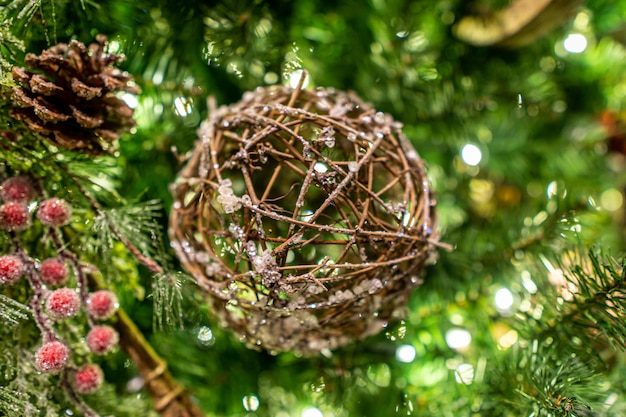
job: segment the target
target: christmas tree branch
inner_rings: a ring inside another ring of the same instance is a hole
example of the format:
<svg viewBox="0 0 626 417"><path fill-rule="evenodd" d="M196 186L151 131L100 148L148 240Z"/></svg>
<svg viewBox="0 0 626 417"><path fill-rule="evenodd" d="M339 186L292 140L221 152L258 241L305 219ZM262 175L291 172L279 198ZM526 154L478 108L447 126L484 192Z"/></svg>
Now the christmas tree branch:
<svg viewBox="0 0 626 417"><path fill-rule="evenodd" d="M116 313L116 320L115 327L120 336L120 345L123 350L135 363L154 402L154 408L164 417L204 417L203 413L191 399L186 391L174 379L167 368L167 364L155 351L131 319L123 310L119 309ZM107 288L101 278L93 273L89 273L90 284L95 288Z"/></svg>
<svg viewBox="0 0 626 417"><path fill-rule="evenodd" d="M95 216L103 216L106 220L107 225L115 237L120 240L133 256L149 270L155 274L163 274L163 268L152 258L143 254L140 249L135 246L125 234L121 232L114 221L110 217L109 213L105 210L102 207L83 185L78 176L72 173L66 168L66 167L62 167L66 173L74 182L81 193L88 201Z"/></svg>
<svg viewBox="0 0 626 417"><path fill-rule="evenodd" d="M567 416L586 415L599 400L602 396L601 379L588 363L578 356L565 354L557 345L548 340L534 339L524 346L520 345L513 349L510 355L493 375L502 381L512 381L512 385L501 387L503 397L510 398L510 392L516 393L520 402L518 407L520 413L539 415Z"/></svg>
<svg viewBox="0 0 626 417"><path fill-rule="evenodd" d="M541 320L532 321L540 328L535 337L544 338L554 334L562 334L567 341L587 335L594 342L602 341L614 349L623 348L626 338L626 320L623 315L626 304L626 279L623 265L618 267L613 259L604 259L592 249L585 255L578 250L573 252L567 252L559 262L559 269L548 265L550 282L556 288L558 310L552 312L553 317L547 318L548 311ZM561 324L567 322L567 327ZM585 330L581 335L580 329Z"/></svg>

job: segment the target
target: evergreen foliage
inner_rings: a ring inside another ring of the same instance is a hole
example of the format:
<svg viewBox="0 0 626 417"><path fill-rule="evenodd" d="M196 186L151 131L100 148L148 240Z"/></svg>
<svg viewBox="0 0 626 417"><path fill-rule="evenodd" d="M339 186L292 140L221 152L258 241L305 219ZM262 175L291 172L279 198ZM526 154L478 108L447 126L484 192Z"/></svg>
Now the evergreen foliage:
<svg viewBox="0 0 626 417"><path fill-rule="evenodd" d="M38 223L18 234L0 229L0 254L21 250L39 261L64 251L74 253L92 287L113 289L137 330L153 348L139 357L165 372L152 352L160 356L175 379L208 416L338 417L421 416L621 416L626 414L626 279L624 262L626 206L626 76L626 0L587 0L567 21L525 46L513 49L472 46L455 37L453 27L464 15L489 13L511 2L498 0L465 1L351 0L330 3L304 0L173 1L169 0L0 0L0 164L0 180L25 173L37 180L40 194L67 199L74 207L73 222L52 234ZM185 154L193 147L198 126L207 115L209 95L221 103L231 103L256 86L286 82L300 69L308 70L311 85L352 91L404 124L404 131L425 161L437 196L441 240L455 247L441 253L411 297L404 320L389 324L383 333L317 358L250 350L216 322L193 280L182 272L168 245L166 227L172 200L169 190ZM57 149L11 118L12 65L23 66L25 55L74 39L89 45L101 32L109 38L109 51L127 57L119 66L133 75L142 93L135 98L121 96L135 111L136 129L121 138L117 153L95 157ZM13 285L0 287L0 416L54 416L94 409L99 415L156 416L161 399L145 380L146 363L119 351L97 358L107 381L97 393L74 399L58 375L38 374L32 358L42 339L30 301L34 295L25 278ZM76 367L87 361L86 317L55 325L77 354ZM572 34L584 35L586 49L576 54L563 42Z"/></svg>

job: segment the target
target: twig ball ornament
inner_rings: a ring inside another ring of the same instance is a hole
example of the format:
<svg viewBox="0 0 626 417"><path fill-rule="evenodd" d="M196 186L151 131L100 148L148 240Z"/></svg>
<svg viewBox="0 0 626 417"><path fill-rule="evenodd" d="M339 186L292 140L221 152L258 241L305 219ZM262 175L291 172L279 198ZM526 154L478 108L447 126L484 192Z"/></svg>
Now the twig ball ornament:
<svg viewBox="0 0 626 417"><path fill-rule="evenodd" d="M420 284L425 263L432 258L436 241L434 204L422 160L403 135L400 124L384 113L376 111L353 94L329 89L306 90L275 86L245 93L241 101L212 111L199 130L199 139L172 188L174 200L169 229L172 244L183 265L207 294L209 303L222 324L236 332L247 345L272 352L289 351L312 354L376 334L394 320L401 317L411 289Z"/></svg>

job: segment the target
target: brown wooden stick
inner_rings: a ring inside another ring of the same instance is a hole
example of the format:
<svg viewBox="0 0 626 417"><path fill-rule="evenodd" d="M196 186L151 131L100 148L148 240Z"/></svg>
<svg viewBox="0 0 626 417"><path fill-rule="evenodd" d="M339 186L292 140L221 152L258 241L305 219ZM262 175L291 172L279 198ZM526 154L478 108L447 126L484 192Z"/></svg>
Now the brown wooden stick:
<svg viewBox="0 0 626 417"><path fill-rule="evenodd" d="M174 380L167 368L167 362L157 354L138 328L125 311L120 308L116 313L113 325L120 335L120 346L136 365L144 381L145 387L149 392L154 401L154 408L164 417L205 417L205 415L191 399L188 392ZM95 288L102 289L106 288L101 278L90 272L89 277L91 285Z"/></svg>
<svg viewBox="0 0 626 417"><path fill-rule="evenodd" d="M478 16L465 16L454 26L453 31L457 38L476 46L496 46L508 48L516 48L525 46L561 24L566 20L572 17L584 0L516 0L508 6L499 10L482 14Z"/></svg>

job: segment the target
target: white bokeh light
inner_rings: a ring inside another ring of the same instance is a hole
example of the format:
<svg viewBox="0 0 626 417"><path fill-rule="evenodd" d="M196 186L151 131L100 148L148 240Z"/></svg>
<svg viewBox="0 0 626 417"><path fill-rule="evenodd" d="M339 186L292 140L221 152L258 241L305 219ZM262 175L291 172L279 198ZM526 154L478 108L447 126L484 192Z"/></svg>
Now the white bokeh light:
<svg viewBox="0 0 626 417"><path fill-rule="evenodd" d="M476 145L472 144L466 144L461 151L461 157L464 163L470 166L475 166L479 164L482 158L482 153L480 149Z"/></svg>
<svg viewBox="0 0 626 417"><path fill-rule="evenodd" d="M305 408L302 412L302 417L323 417L323 413L317 408L313 407L308 407L310 408Z"/></svg>
<svg viewBox="0 0 626 417"><path fill-rule="evenodd" d="M328 166L323 163L319 162L317 162L314 166L314 170L320 173L324 173L328 171Z"/></svg>
<svg viewBox="0 0 626 417"><path fill-rule="evenodd" d="M473 382L474 376L474 366L468 363L463 363L458 366L455 371L455 378L457 382L461 384L469 385Z"/></svg>
<svg viewBox="0 0 626 417"><path fill-rule="evenodd" d="M470 332L464 329L454 328L456 329L451 329L446 333L445 338L446 342L450 348L455 349L462 349L467 347L471 342L472 338Z"/></svg>
<svg viewBox="0 0 626 417"><path fill-rule="evenodd" d="M193 109L192 108L192 100L185 97L177 97L174 102L175 113L179 116L184 117L192 113Z"/></svg>
<svg viewBox="0 0 626 417"><path fill-rule="evenodd" d="M406 363L413 362L416 356L416 352L415 348L411 345L402 345L397 348L396 353L396 359L401 362Z"/></svg>
<svg viewBox="0 0 626 417"><path fill-rule="evenodd" d="M289 77L289 85L290 87L295 89L297 87L300 80L303 75L304 75L304 80L302 85L302 89L307 87L309 82L309 78L308 73L305 73L304 69L299 69L294 71L293 71Z"/></svg>
<svg viewBox="0 0 626 417"><path fill-rule="evenodd" d="M131 109L133 109L137 107L139 103L137 98L135 95L128 93L125 92L118 97L123 100Z"/></svg>
<svg viewBox="0 0 626 417"><path fill-rule="evenodd" d="M577 33L569 34L563 42L563 47L567 52L576 54L581 53L587 48L588 42L585 36L581 34Z"/></svg>
<svg viewBox="0 0 626 417"><path fill-rule="evenodd" d="M259 407L260 403L258 398L256 395L252 394L250 395L244 396L242 400L243 405L247 412L248 411L256 411Z"/></svg>
<svg viewBox="0 0 626 417"><path fill-rule="evenodd" d="M513 295L510 290L505 288L501 288L495 293L494 299L496 306L498 310L510 310L514 303L514 299Z"/></svg>

